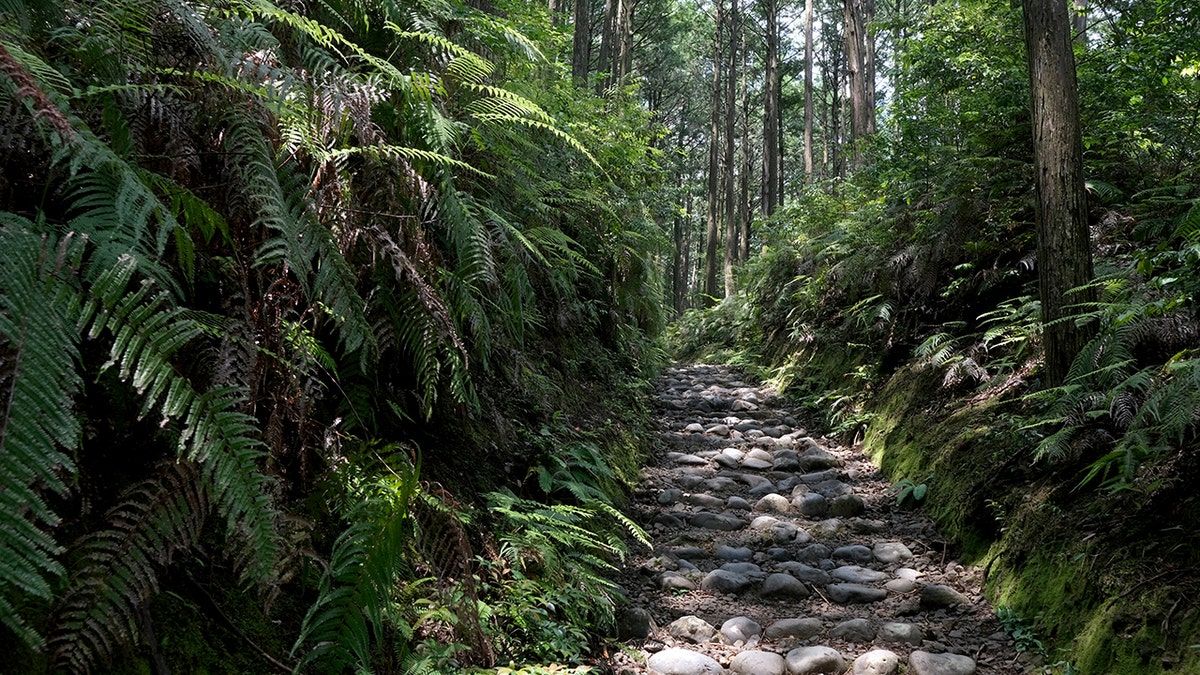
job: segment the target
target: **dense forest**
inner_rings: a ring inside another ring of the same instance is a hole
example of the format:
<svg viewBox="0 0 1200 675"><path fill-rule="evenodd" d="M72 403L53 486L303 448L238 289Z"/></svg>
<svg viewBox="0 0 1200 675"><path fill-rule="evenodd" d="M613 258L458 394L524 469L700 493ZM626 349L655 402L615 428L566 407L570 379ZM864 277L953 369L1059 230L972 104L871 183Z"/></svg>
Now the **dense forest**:
<svg viewBox="0 0 1200 675"><path fill-rule="evenodd" d="M622 508L653 438L647 382L671 360L733 364L776 386L830 435L860 446L987 574L987 592L1035 654L1029 668L1056 673L1198 672L1200 659L1197 423L1200 417L1200 6L1190 0L939 0L699 0L445 0L381 1L0 0L0 672L301 673L604 672L624 595L612 575L648 535Z"/></svg>

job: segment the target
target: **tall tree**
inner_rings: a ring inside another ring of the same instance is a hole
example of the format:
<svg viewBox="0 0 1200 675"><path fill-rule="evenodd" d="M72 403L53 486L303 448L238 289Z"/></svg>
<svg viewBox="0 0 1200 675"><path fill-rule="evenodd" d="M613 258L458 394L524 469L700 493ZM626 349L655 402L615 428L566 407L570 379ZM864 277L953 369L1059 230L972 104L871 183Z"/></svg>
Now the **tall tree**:
<svg viewBox="0 0 1200 675"><path fill-rule="evenodd" d="M874 0L844 0L845 35L844 39L849 80L851 115L851 135L850 140L853 145L853 157L856 165L861 165L864 160L861 144L863 140L874 134L875 126L874 44L871 26L874 10Z"/></svg>
<svg viewBox="0 0 1200 675"><path fill-rule="evenodd" d="M723 173L725 209L725 249L723 271L725 297L733 296L735 290L735 266L738 248L737 200L735 186L735 169L736 97L737 81L738 35L740 31L740 0L731 0L728 16L729 33L725 83Z"/></svg>
<svg viewBox="0 0 1200 675"><path fill-rule="evenodd" d="M764 216L772 215L779 203L780 155L779 151L781 119L780 108L779 41L780 37L778 0L763 0L762 9L765 16L765 67L763 91L764 104L763 131L762 211Z"/></svg>
<svg viewBox="0 0 1200 675"><path fill-rule="evenodd" d="M1047 379L1052 386L1062 382L1074 357L1089 339L1089 331L1070 320L1071 305L1095 300L1095 289L1072 293L1073 289L1085 287L1093 278L1091 245L1088 227L1076 74L1071 36L1071 23L1064 0L1023 0L1025 39L1029 74L1037 203L1037 260Z"/></svg>
<svg viewBox="0 0 1200 675"><path fill-rule="evenodd" d="M586 86L589 67L591 43L591 2L587 0L575 0L574 7L573 45L572 56L572 78L577 86Z"/></svg>
<svg viewBox="0 0 1200 675"><path fill-rule="evenodd" d="M813 105L813 60L814 56L813 41L813 0L806 0L804 14L804 37L805 45L804 68L804 155L805 177L810 183L813 179L813 120L814 116Z"/></svg>
<svg viewBox="0 0 1200 675"><path fill-rule="evenodd" d="M725 13L722 0L717 0L714 9L714 31L712 61L711 110L708 146L707 221L704 262L703 286L706 297L705 302L710 304L717 293L717 255L720 236L719 222L720 218L720 143L722 95L721 90L723 62L722 53L722 31Z"/></svg>

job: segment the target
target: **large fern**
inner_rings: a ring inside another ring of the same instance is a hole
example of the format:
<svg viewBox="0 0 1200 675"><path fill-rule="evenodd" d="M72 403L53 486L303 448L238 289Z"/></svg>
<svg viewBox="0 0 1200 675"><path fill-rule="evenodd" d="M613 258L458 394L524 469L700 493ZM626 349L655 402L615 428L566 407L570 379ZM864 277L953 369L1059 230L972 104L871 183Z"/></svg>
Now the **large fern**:
<svg viewBox="0 0 1200 675"><path fill-rule="evenodd" d="M60 520L44 499L46 494L63 494L76 467L69 453L79 444L80 422L73 409L73 397L82 384L76 370L78 358L76 323L79 311L79 293L72 281L81 260L84 242L75 236L58 240L42 233L36 224L7 212L0 219L0 317L0 620L30 646L40 646L43 641L23 616L29 600L50 601L53 581L64 571L56 556L62 550L51 530Z"/></svg>

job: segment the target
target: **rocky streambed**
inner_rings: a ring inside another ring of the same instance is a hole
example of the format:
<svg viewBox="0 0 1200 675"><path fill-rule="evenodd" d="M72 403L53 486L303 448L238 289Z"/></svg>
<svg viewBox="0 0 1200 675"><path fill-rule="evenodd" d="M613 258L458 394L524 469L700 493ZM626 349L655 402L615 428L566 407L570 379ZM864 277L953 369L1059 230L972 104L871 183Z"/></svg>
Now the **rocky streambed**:
<svg viewBox="0 0 1200 675"><path fill-rule="evenodd" d="M1028 673L981 591L982 571L959 564L928 518L916 511L898 509L885 477L860 451L808 433L767 387L748 383L736 371L723 367L693 366L670 369L661 378L656 399L661 441L635 492L630 512L651 534L654 547L630 558L619 580L632 601L619 620L626 647L608 657L614 672L668 675L796 675L820 673L947 675Z"/></svg>

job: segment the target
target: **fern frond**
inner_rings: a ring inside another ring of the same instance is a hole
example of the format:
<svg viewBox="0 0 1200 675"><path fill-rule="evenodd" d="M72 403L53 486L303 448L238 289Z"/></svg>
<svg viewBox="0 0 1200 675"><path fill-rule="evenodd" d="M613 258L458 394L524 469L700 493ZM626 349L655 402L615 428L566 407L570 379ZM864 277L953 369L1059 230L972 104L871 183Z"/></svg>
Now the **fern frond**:
<svg viewBox="0 0 1200 675"><path fill-rule="evenodd" d="M297 670L314 664L329 672L341 672L349 668L369 673L373 643L381 643L388 620L396 619L389 605L397 592L397 583L406 566L404 559L405 546L411 539L410 509L417 490L415 466L403 469L390 484L378 483L348 515L352 525L337 538L332 551L328 573L323 577L320 594L305 616L291 654L303 652Z"/></svg>
<svg viewBox="0 0 1200 675"><path fill-rule="evenodd" d="M0 538L0 621L30 647L41 647L43 640L16 610L28 597L48 601L52 593L50 582L64 572L56 557L61 549L49 530L60 521L42 495L64 493L75 466L67 452L78 445L80 423L72 408L72 399L82 384L76 370L78 332L73 324L79 311L78 290L67 282L81 262L83 241L69 236L60 242L39 233L40 226L10 213L0 216L0 326L0 529L6 536Z"/></svg>
<svg viewBox="0 0 1200 675"><path fill-rule="evenodd" d="M209 497L198 467L193 462L173 462L161 466L156 476L128 490L104 518L108 528L87 536L78 547L79 568L73 572L71 583L56 614L55 631L50 643L55 667L75 672L90 672L94 666L112 656L118 646L132 642L138 634L135 617L137 608L151 599L158 591L160 574L180 552L188 550L197 543L211 508Z"/></svg>

